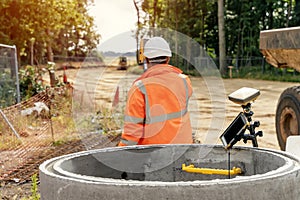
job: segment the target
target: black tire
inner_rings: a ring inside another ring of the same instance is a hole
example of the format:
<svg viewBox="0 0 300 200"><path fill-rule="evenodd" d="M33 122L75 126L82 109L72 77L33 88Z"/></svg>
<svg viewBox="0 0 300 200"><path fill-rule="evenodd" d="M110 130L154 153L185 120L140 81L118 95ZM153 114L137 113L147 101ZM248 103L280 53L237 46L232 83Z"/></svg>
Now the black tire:
<svg viewBox="0 0 300 200"><path fill-rule="evenodd" d="M285 150L287 137L291 135L299 135L300 127L300 86L296 86L288 88L281 94L277 105L276 116L276 130L278 142L280 146L281 150Z"/></svg>

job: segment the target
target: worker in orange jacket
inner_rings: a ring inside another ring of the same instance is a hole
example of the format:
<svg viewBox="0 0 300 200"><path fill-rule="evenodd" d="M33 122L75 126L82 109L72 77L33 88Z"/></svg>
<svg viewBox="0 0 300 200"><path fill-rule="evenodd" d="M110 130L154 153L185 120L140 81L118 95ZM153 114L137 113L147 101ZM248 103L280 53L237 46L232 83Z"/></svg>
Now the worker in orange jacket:
<svg viewBox="0 0 300 200"><path fill-rule="evenodd" d="M181 70L168 64L172 54L168 43L162 37L152 37L146 43L144 49L144 55L146 58L148 69L135 81L128 94L128 98L125 110L124 129L119 146L138 145L161 144L181 144L192 143L192 132L188 108L188 101L192 94L192 88L190 79L186 75L182 74Z"/></svg>

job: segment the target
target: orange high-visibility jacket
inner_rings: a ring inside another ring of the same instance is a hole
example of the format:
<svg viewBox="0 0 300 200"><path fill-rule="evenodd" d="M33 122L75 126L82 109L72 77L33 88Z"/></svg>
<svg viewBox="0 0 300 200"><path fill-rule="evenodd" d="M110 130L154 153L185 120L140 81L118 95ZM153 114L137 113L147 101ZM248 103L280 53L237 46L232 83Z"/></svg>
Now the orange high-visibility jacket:
<svg viewBox="0 0 300 200"><path fill-rule="evenodd" d="M192 132L188 109L188 101L192 93L192 88L190 80L186 75L182 74L181 70L175 67L165 64L159 64L150 68L139 78L135 81L128 94L128 98L125 111L124 129L119 146L157 144L192 143Z"/></svg>

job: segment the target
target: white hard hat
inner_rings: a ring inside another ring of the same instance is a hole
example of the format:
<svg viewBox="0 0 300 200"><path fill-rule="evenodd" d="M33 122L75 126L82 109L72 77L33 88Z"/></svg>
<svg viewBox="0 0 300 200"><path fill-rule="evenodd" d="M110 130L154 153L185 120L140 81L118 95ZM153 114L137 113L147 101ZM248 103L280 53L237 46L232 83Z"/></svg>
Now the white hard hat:
<svg viewBox="0 0 300 200"><path fill-rule="evenodd" d="M150 38L146 43L144 49L144 56L150 59L153 58L164 56L170 57L172 56L172 52L171 51L168 43L161 37L152 37L154 38Z"/></svg>

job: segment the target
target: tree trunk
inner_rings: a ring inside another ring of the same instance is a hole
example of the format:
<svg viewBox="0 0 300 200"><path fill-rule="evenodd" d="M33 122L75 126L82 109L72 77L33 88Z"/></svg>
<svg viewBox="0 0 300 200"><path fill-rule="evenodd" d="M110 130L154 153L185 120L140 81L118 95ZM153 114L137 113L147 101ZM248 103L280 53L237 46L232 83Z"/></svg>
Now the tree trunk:
<svg viewBox="0 0 300 200"><path fill-rule="evenodd" d="M47 44L47 61L52 62L54 62L53 53L51 42L51 33L49 27L47 30L48 39Z"/></svg>
<svg viewBox="0 0 300 200"><path fill-rule="evenodd" d="M35 42L34 38L31 38L30 43L30 65L33 66L34 64L34 42Z"/></svg>
<svg viewBox="0 0 300 200"><path fill-rule="evenodd" d="M135 0L133 0L134 5L137 13L137 28L135 36L136 42L136 59L138 64L141 64L139 58L140 58L139 53L139 34L141 26L140 17L140 10L138 6L138 2Z"/></svg>
<svg viewBox="0 0 300 200"><path fill-rule="evenodd" d="M224 1L222 0L218 0L218 20L219 38L219 61L220 71L222 76L225 76L227 72L226 61L226 51L225 36L224 23L225 25L224 18Z"/></svg>
<svg viewBox="0 0 300 200"><path fill-rule="evenodd" d="M153 5L154 12L153 15L152 27L155 27L156 22L157 18L157 6L158 0L154 0Z"/></svg>

